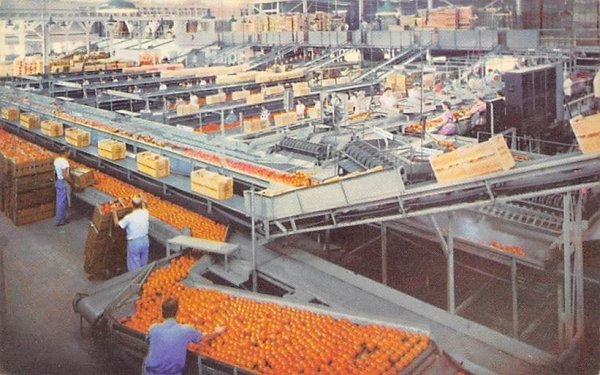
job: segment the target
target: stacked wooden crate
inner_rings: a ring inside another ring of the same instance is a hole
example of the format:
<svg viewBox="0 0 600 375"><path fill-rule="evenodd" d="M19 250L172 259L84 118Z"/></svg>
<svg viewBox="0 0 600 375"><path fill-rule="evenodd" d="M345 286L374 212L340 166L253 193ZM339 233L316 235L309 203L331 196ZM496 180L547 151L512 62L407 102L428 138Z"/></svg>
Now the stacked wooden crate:
<svg viewBox="0 0 600 375"><path fill-rule="evenodd" d="M426 26L431 28L444 29L457 29L458 25L458 16L459 14L457 8L451 7L446 8L437 8L429 12L427 18L427 22Z"/></svg>
<svg viewBox="0 0 600 375"><path fill-rule="evenodd" d="M98 152L99 156L111 160L120 160L125 159L126 155L126 144L123 142L110 139L98 140Z"/></svg>
<svg viewBox="0 0 600 375"><path fill-rule="evenodd" d="M54 185L55 175L52 156L48 152L38 149L34 152L14 150L9 153L3 153L2 162L2 194L3 206L6 216L18 226L46 219L55 215L55 189Z"/></svg>
<svg viewBox="0 0 600 375"><path fill-rule="evenodd" d="M502 135L498 135L485 142L477 144L464 146L450 152L430 157L430 163L434 172L438 182L455 182L504 170L505 171L514 167L515 163L514 159Z"/></svg>
<svg viewBox="0 0 600 375"><path fill-rule="evenodd" d="M137 162L137 169L141 172L156 178L167 177L170 173L170 162L169 158L163 156L149 151L138 153L136 158Z"/></svg>
<svg viewBox="0 0 600 375"><path fill-rule="evenodd" d="M474 13L473 6L458 7L458 29L472 29L475 25L477 18Z"/></svg>
<svg viewBox="0 0 600 375"><path fill-rule="evenodd" d="M584 117L582 116L578 116L570 120L573 131L578 141L581 151L585 154L594 154L600 152L600 113Z"/></svg>
<svg viewBox="0 0 600 375"><path fill-rule="evenodd" d="M47 120L45 120L41 122L41 129L42 133L48 136L53 137L57 137L62 136L64 135L64 131L63 124L59 122L55 121Z"/></svg>
<svg viewBox="0 0 600 375"><path fill-rule="evenodd" d="M65 136L66 142L73 145L77 147L86 147L90 145L90 132L86 131L76 128L69 128L65 130Z"/></svg>
<svg viewBox="0 0 600 375"><path fill-rule="evenodd" d="M226 177L214 172L211 172L205 169L202 169L191 172L191 190L214 199L221 200L225 200L230 199L233 195L233 179L230 177Z"/></svg>
<svg viewBox="0 0 600 375"><path fill-rule="evenodd" d="M406 75L399 73L391 73L386 79L386 87L387 87L391 88L393 92L396 92L406 94L407 90L406 87Z"/></svg>
<svg viewBox="0 0 600 375"><path fill-rule="evenodd" d="M18 121L20 116L20 112L19 108L15 107L5 107L3 108L2 109L2 118L9 121Z"/></svg>
<svg viewBox="0 0 600 375"><path fill-rule="evenodd" d="M118 202L109 202L96 206L94 212L92 220L89 227L85 247L85 252L84 271L90 274L98 274L125 268L126 258L126 233L119 227L114 225L112 214L112 207L116 210L119 219L131 212L131 208L127 207L122 203Z"/></svg>
<svg viewBox="0 0 600 375"><path fill-rule="evenodd" d="M20 116L20 126L30 129L36 129L40 127L40 118L39 116L28 113L21 113Z"/></svg>

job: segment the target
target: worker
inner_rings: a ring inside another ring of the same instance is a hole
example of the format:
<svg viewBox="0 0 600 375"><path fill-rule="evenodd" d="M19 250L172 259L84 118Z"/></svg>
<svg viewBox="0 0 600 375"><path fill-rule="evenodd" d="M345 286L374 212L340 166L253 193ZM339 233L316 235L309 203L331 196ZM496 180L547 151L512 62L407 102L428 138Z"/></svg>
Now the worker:
<svg viewBox="0 0 600 375"><path fill-rule="evenodd" d="M304 119L305 117L306 106L305 106L301 100L298 100L295 108L297 117L299 119Z"/></svg>
<svg viewBox="0 0 600 375"><path fill-rule="evenodd" d="M563 79L563 87L564 101L568 103L570 100L572 95L572 91L573 81L572 81L569 73L565 71Z"/></svg>
<svg viewBox="0 0 600 375"><path fill-rule="evenodd" d="M149 244L149 239L148 235L149 227L149 211L147 210L145 201L142 195L136 195L132 197L133 211L125 216L119 221L116 210L114 206L112 211L114 224L125 230L127 239L127 267L128 271L134 271L146 265L148 260Z"/></svg>
<svg viewBox="0 0 600 375"><path fill-rule="evenodd" d="M412 88L408 90L407 94L408 98L414 101L419 101L421 100L422 92L420 84L416 83L412 86Z"/></svg>
<svg viewBox="0 0 600 375"><path fill-rule="evenodd" d="M163 82L161 82L159 86L159 90L161 90L162 91L167 90L167 85Z"/></svg>
<svg viewBox="0 0 600 375"><path fill-rule="evenodd" d="M176 317L178 309L178 300L174 298L169 298L162 303L162 313L164 320L162 323L153 324L150 328L146 337L146 341L149 345L148 352L143 364L143 375L150 375L159 374L180 375L184 373L185 363L188 343L198 343L201 341L210 341L216 338L227 330L222 327L218 327L212 334L204 334L192 326L181 324L176 321Z"/></svg>
<svg viewBox="0 0 600 375"><path fill-rule="evenodd" d="M261 109L260 116L260 120L266 122L268 126L269 124L270 126L270 112L266 107L262 106Z"/></svg>
<svg viewBox="0 0 600 375"><path fill-rule="evenodd" d="M600 110L600 70L599 68L594 77L593 84L593 91L596 104L596 108L599 112Z"/></svg>
<svg viewBox="0 0 600 375"><path fill-rule="evenodd" d="M394 95L391 89L392 88L386 87L383 94L379 100L381 109L387 112L393 112L397 111L397 100Z"/></svg>
<svg viewBox="0 0 600 375"><path fill-rule="evenodd" d="M67 225L68 221L66 218L68 203L69 184L72 184L72 180L70 176L70 167L68 159L69 153L69 149L66 147L62 147L59 152L59 156L53 162L56 174L56 179L55 183L56 195L55 224L57 226Z"/></svg>
<svg viewBox="0 0 600 375"><path fill-rule="evenodd" d="M468 113L471 118L470 120L471 128L482 127L485 123L486 102L484 100L482 96L478 96L474 105L470 109Z"/></svg>
<svg viewBox="0 0 600 375"><path fill-rule="evenodd" d="M136 85L137 86L134 86L133 92L134 94L138 94L141 93L141 89Z"/></svg>
<svg viewBox="0 0 600 375"><path fill-rule="evenodd" d="M198 96L193 93L190 93L190 104L198 104Z"/></svg>
<svg viewBox="0 0 600 375"><path fill-rule="evenodd" d="M235 114L233 108L226 117L224 121L225 121L226 124L233 124L237 122L238 120L237 116Z"/></svg>
<svg viewBox="0 0 600 375"><path fill-rule="evenodd" d="M448 136L454 135L457 133L457 129L456 124L454 119L454 115L451 109L450 102L444 101L442 105L444 112L439 118L442 120L441 127L437 130L437 134Z"/></svg>

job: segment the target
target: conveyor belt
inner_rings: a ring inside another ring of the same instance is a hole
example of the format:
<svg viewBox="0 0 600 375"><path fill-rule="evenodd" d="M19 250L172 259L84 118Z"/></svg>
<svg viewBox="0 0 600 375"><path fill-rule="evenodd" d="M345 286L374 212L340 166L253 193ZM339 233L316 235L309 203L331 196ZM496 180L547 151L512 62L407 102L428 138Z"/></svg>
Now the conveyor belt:
<svg viewBox="0 0 600 375"><path fill-rule="evenodd" d="M406 189L402 186L374 191L373 186L382 186L382 179L389 178L388 184L394 181L394 175L389 170L352 178L335 185L328 184L290 191L274 196L254 194L245 191L246 209L250 215L254 206L255 217L263 223L263 235L267 239L301 233L392 220L494 204L576 190L586 187L597 186L600 178L600 154L586 155L575 153L552 157L515 168L509 171L497 173L463 182L442 184L430 183ZM314 205L308 203L316 200L322 204Z"/></svg>

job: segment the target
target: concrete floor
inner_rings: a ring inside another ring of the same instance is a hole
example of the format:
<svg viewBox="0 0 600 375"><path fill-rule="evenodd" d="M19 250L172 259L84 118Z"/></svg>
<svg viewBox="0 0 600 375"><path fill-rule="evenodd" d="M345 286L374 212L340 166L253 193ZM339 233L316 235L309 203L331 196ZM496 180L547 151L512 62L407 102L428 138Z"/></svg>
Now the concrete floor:
<svg viewBox="0 0 600 375"><path fill-rule="evenodd" d="M0 236L6 236L8 240L3 252L3 267L0 272L5 281L5 296L4 311L3 318L0 322L3 333L0 348L0 374L120 374L131 373L110 359L101 341L93 337L89 329L84 330L84 334L80 335L78 315L74 312L71 304L76 292L84 291L87 287L98 281L89 281L83 269L84 257L84 246L92 210L86 205L76 203L72 210L71 223L57 228L51 219L16 228L4 215L0 215Z"/></svg>

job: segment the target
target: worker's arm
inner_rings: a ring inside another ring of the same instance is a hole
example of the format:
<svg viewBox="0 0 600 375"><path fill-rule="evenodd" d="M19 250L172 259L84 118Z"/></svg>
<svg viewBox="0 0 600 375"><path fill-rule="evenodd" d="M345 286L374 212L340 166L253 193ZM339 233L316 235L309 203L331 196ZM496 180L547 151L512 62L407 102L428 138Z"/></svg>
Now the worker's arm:
<svg viewBox="0 0 600 375"><path fill-rule="evenodd" d="M226 331L226 328L224 327L217 327L215 331L212 333L208 334L204 334L202 337L202 341L210 341L214 339Z"/></svg>
<svg viewBox="0 0 600 375"><path fill-rule="evenodd" d="M113 219L113 222L115 226L119 226L119 219L117 213L117 211L114 205L111 208L112 215Z"/></svg>
<svg viewBox="0 0 600 375"><path fill-rule="evenodd" d="M72 185L73 183L73 181L70 175L70 167L67 167L62 170L64 180L68 182L68 183Z"/></svg>

